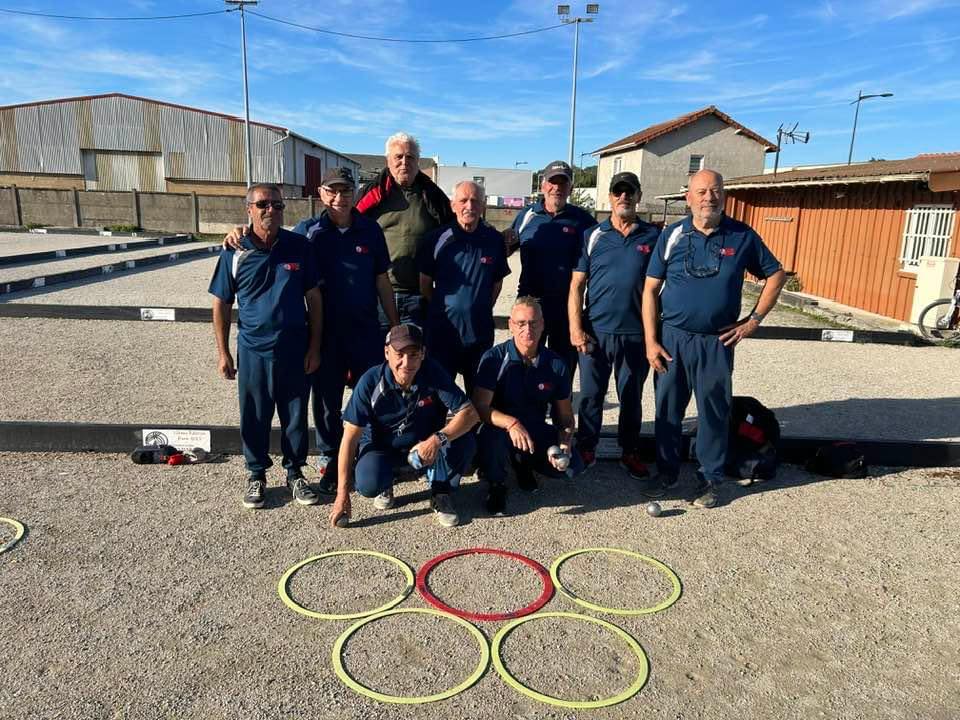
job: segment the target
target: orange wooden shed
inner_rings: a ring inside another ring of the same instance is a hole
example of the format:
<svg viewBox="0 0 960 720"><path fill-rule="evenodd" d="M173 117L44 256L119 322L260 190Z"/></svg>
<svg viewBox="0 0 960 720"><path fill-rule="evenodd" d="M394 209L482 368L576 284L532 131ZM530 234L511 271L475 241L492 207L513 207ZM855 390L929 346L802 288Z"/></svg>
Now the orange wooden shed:
<svg viewBox="0 0 960 720"><path fill-rule="evenodd" d="M760 234L788 272L796 274L804 292L900 320L909 320L916 282L916 269L920 255L957 256L960 252L960 153L919 155L909 159L801 169L765 175L726 179L726 214L750 224Z"/></svg>

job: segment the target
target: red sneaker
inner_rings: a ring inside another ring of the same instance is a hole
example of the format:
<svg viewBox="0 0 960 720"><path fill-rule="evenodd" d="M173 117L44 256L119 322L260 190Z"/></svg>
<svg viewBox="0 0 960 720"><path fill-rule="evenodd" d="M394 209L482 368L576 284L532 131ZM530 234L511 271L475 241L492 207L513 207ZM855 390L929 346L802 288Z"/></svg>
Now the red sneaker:
<svg viewBox="0 0 960 720"><path fill-rule="evenodd" d="M629 473L632 478L640 480L645 479L650 475L645 464L641 461L636 453L630 452L624 452L621 457L620 461L620 465Z"/></svg>

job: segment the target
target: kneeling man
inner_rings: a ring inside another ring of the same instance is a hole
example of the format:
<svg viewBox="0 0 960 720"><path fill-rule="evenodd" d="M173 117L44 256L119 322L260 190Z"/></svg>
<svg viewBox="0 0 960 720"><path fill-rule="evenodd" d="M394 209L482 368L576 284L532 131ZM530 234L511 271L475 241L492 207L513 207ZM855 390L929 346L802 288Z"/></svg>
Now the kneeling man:
<svg viewBox="0 0 960 720"><path fill-rule="evenodd" d="M475 452L476 442L472 429L478 422L477 412L464 393L435 361L425 357L422 331L414 324L401 324L391 329L385 340L385 362L370 369L361 376L343 414L344 430L338 458L338 489L330 516L333 525L350 515L351 473L355 476L356 490L365 497L373 497L376 509L385 510L394 507L394 471L408 464L408 458L416 451L416 468L426 468L431 490L431 505L441 526L452 527L460 522L451 497ZM448 410L454 413L447 422Z"/></svg>
<svg viewBox="0 0 960 720"><path fill-rule="evenodd" d="M509 466L513 467L520 488L530 493L538 489L534 471L552 477L578 474L584 470L583 460L571 444L575 427L571 398L571 383L566 364L557 353L539 345L544 326L542 310L536 298L525 296L517 299L511 311L509 326L512 338L492 348L483 355L475 378L474 403L484 424L479 434L478 464L490 486L487 502L488 513L496 515L504 514L506 502L506 480ZM557 444L567 457L548 456L548 449ZM551 412L552 424L546 421L548 407Z"/></svg>

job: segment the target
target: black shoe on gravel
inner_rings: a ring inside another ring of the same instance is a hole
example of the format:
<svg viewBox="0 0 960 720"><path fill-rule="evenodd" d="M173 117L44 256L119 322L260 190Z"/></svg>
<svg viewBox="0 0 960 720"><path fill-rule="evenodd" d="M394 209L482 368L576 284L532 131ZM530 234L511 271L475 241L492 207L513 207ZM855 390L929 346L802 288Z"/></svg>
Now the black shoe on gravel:
<svg viewBox="0 0 960 720"><path fill-rule="evenodd" d="M702 480L694 489L691 503L695 508L710 509L723 505L726 501L726 495L724 485L710 484Z"/></svg>
<svg viewBox="0 0 960 720"><path fill-rule="evenodd" d="M247 489L242 501L243 506L248 509L262 509L266 503L265 491L266 483L265 478L260 476L251 476L248 480Z"/></svg>
<svg viewBox="0 0 960 720"><path fill-rule="evenodd" d="M538 484L534 472L524 464L516 465L516 474L518 486L522 491L529 493L535 493L538 489Z"/></svg>
<svg viewBox="0 0 960 720"><path fill-rule="evenodd" d="M287 485L295 502L300 505L308 506L317 504L320 498L302 475L295 475L287 479Z"/></svg>
<svg viewBox="0 0 960 720"><path fill-rule="evenodd" d="M506 513L506 506L507 488L503 485L492 485L489 490L486 500L486 510L490 516L504 516Z"/></svg>

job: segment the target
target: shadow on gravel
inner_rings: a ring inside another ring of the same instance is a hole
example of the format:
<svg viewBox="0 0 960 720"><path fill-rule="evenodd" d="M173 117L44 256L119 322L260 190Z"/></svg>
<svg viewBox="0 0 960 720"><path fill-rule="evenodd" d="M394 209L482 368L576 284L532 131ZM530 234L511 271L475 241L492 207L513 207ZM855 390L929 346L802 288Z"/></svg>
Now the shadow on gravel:
<svg viewBox="0 0 960 720"><path fill-rule="evenodd" d="M802 435L848 439L853 437L901 441L932 440L960 437L960 397L942 398L856 398L780 408L772 408L781 424L782 433L785 437Z"/></svg>

